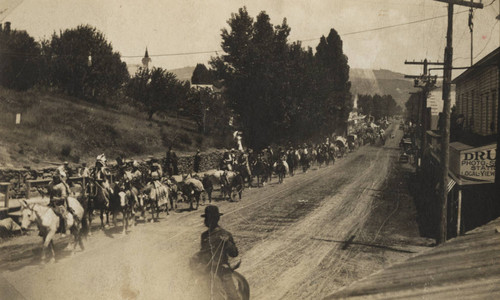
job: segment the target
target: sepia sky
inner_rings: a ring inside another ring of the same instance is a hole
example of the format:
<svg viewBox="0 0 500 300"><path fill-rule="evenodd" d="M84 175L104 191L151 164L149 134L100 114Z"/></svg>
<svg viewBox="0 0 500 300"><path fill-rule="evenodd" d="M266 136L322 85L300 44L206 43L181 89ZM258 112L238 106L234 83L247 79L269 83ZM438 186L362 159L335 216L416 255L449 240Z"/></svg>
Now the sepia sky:
<svg viewBox="0 0 500 300"><path fill-rule="evenodd" d="M216 52L191 55L176 55L157 57L153 55L201 52L220 50L220 33L232 13L245 5L253 18L264 9L269 15L273 24L277 25L286 17L291 30L290 41L304 40L303 45L315 48L321 36L328 34L330 28L335 28L340 34L344 42L344 51L348 57L350 66L357 68L387 69L407 73L418 74L422 68L404 65L404 59L419 59L442 60L445 43L447 18L443 17L423 22L381 30L358 33L354 32L447 15L446 4L430 0L254 0L250 1L234 0L150 0L146 1L124 0L0 0L0 22L11 21L13 28L26 30L37 39L48 38L53 32L83 24L89 24L101 30L127 63L140 63L140 57L125 56L143 56L145 47L149 49L153 65L171 69L207 62ZM476 61L500 45L499 23L495 18L499 13L499 0L491 5L475 12L474 25L474 56ZM468 25L468 12L454 15L454 66L468 66L470 61L470 37ZM464 11L468 8L455 6L455 12ZM493 0L482 0L486 6Z"/></svg>

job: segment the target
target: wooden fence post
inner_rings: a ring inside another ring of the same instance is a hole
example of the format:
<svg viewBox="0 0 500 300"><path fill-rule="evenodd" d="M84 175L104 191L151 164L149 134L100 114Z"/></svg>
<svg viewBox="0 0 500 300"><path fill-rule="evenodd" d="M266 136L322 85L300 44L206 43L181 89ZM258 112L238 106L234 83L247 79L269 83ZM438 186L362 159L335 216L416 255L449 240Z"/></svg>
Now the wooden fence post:
<svg viewBox="0 0 500 300"><path fill-rule="evenodd" d="M25 193L26 199L29 199L30 198L31 182L28 180L26 180L25 183Z"/></svg>

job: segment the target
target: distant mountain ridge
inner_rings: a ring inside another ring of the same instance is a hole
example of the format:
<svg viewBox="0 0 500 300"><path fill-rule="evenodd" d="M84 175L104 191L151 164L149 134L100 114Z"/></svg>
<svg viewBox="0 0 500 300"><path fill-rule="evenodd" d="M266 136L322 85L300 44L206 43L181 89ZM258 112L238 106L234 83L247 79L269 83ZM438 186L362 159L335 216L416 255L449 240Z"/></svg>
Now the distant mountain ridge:
<svg viewBox="0 0 500 300"><path fill-rule="evenodd" d="M351 93L354 95L359 94L381 94L379 95L387 94L391 95L402 108L409 97L409 92L415 91L412 80L405 79L404 74L384 69L374 70L368 69L350 68ZM193 72L196 67L187 67L168 70L176 75L179 80L185 81L190 81Z"/></svg>
<svg viewBox="0 0 500 300"><path fill-rule="evenodd" d="M192 75L195 68L194 66L188 66L182 68L167 70L167 71L172 73L176 75L178 80L185 81L189 81L190 83Z"/></svg>
<svg viewBox="0 0 500 300"><path fill-rule="evenodd" d="M403 74L383 69L376 70L366 69L360 69L352 68L350 70L351 92L353 95L360 94L367 94L371 95L376 94L382 95L387 94L391 95L401 107L404 107L404 103L409 99L409 92L415 91L412 80L405 79Z"/></svg>

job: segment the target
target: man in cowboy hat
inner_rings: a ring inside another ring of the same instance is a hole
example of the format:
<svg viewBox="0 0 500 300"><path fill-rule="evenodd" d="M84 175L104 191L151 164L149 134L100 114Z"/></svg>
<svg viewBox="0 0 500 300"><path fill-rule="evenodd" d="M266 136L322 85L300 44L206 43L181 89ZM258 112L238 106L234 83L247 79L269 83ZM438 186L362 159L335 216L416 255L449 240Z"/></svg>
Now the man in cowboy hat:
<svg viewBox="0 0 500 300"><path fill-rule="evenodd" d="M204 218L204 223L209 229L201 234L201 244L200 259L209 267L211 272L215 273L221 279L222 285L227 295L227 299L240 299L232 278L233 271L229 265L229 257L234 257L238 256L238 250L231 234L218 225L220 218L223 214L219 212L219 207L212 205L205 207L205 213L200 216Z"/></svg>

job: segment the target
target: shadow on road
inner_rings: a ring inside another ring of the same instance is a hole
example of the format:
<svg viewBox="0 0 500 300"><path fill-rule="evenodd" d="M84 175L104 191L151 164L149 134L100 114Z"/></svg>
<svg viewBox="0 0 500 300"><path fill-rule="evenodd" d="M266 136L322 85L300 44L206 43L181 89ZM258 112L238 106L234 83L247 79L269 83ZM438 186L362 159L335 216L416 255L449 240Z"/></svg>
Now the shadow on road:
<svg viewBox="0 0 500 300"><path fill-rule="evenodd" d="M43 264L41 259L42 249L41 238L38 243L24 244L20 244L2 247L0 248L0 252L8 254L6 255L1 255L0 264L0 269L3 270L15 271L28 266L33 266ZM55 254L56 260L58 260L71 255L72 251L66 249L70 243L72 236L54 242ZM46 252L48 258L50 258L50 252L48 249Z"/></svg>

